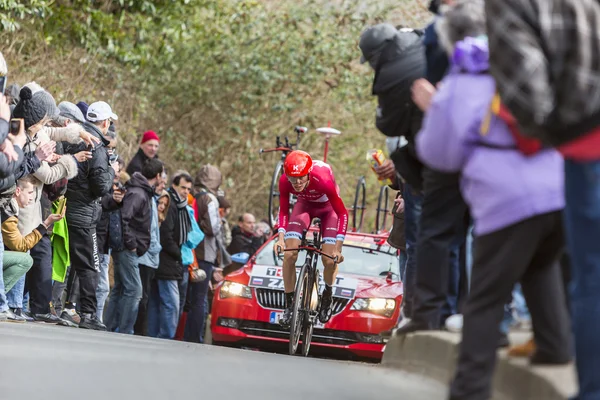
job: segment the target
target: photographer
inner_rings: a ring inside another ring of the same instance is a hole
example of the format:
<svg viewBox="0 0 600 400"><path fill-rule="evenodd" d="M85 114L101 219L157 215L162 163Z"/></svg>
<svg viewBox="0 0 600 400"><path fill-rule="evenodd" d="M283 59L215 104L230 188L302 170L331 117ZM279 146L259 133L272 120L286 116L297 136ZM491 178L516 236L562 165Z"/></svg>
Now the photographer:
<svg viewBox="0 0 600 400"><path fill-rule="evenodd" d="M109 154L107 148L109 141L106 136L108 132L111 120L117 120L118 116L112 112L111 106L104 102L97 102L90 105L87 111L87 120L83 126L86 131L96 138L101 140L101 144L91 146L92 158L78 164L79 173L75 178L69 181L66 194L69 206L66 215L69 229L71 266L76 272L79 280L81 317L80 328L99 330L107 330L96 315L97 309L96 291L100 266L100 256L97 245L96 226L100 218L102 210L100 202L101 198L110 191L115 176L116 162L109 163Z"/></svg>
<svg viewBox="0 0 600 400"><path fill-rule="evenodd" d="M21 120L18 135L9 134L9 122L11 114L10 108L4 95L0 94L0 189L0 193L3 193L15 184L15 174L23 161L23 153L22 149L26 142L24 126ZM8 307L4 285L3 268L0 268L0 321L15 320L14 314L10 311ZM2 256L0 260L3 258L3 243L0 243L0 252ZM4 199L11 199L13 195L7 195Z"/></svg>

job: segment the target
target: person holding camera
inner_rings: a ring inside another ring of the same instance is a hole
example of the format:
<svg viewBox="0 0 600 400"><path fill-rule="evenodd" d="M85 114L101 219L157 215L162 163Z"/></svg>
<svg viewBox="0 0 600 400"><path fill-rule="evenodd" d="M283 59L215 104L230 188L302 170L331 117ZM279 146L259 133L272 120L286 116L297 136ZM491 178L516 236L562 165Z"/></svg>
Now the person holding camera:
<svg viewBox="0 0 600 400"><path fill-rule="evenodd" d="M50 135L55 138L77 142L82 141L79 135L80 128L52 128L47 126L51 119L59 115L59 110L51 94L34 82L30 82L21 89L20 100L13 112L13 117L22 118L27 135L27 143L23 150L28 154L33 155L40 160L40 166L33 172L35 196L33 202L20 210L19 227L21 234L27 235L41 223L45 212L42 205L43 191L44 185L51 185L64 179L69 180L77 175L77 161L73 156L55 154L56 142L51 139ZM50 306L52 299L52 249L50 235L45 233L37 244L30 250L34 261L33 267L27 274L25 281L21 280L8 295L9 306L15 308L22 308L23 296L26 288L30 295L30 306L31 316L34 320L51 323L59 323L60 319L51 313Z"/></svg>
<svg viewBox="0 0 600 400"><path fill-rule="evenodd" d="M24 126L22 121L19 122L19 129L17 134L13 134L9 132L9 123L11 115L10 108L4 95L0 93L0 198L8 199L12 198L12 194L7 193L8 189L15 186L15 173L19 170L24 158L22 149L25 145L26 141ZM4 283L3 268L0 268L0 321L15 320L15 316L9 308ZM4 247L2 242L2 236L0 236L0 261L2 263Z"/></svg>
<svg viewBox="0 0 600 400"><path fill-rule="evenodd" d="M85 161L78 163L78 175L69 181L66 193L68 207L66 216L69 230L71 266L77 274L79 281L81 319L79 327L84 329L105 330L107 329L97 316L97 307L96 290L98 282L98 273L100 269L100 256L98 249L96 227L102 212L100 201L102 197L110 191L115 175L115 171L118 167L116 161L110 162L107 147L110 141L106 138L109 129L111 120L118 120L117 116L106 102L100 101L90 105L87 111L86 121L83 126L86 131L102 143L89 146L93 157Z"/></svg>

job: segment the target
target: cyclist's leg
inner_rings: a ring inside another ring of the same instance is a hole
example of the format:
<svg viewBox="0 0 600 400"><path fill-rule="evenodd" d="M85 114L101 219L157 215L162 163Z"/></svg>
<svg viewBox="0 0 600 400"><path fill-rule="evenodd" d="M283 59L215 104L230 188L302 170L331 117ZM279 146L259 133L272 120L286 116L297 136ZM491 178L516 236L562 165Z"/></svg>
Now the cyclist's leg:
<svg viewBox="0 0 600 400"><path fill-rule="evenodd" d="M287 249L292 248L300 247L303 231L308 229L311 219L309 207L304 203L300 201L294 206L288 225L287 230L284 236L285 246ZM294 292L296 280L296 269L295 267L298 256L298 251L286 251L284 254L283 271L284 285L286 293Z"/></svg>
<svg viewBox="0 0 600 400"><path fill-rule="evenodd" d="M284 288L286 293L293 293L295 289L296 279L296 270L295 266L297 261L298 255L298 251L289 251L284 253L283 270ZM295 236L288 236L289 231L285 236L285 248L296 248L300 246L301 240Z"/></svg>
<svg viewBox="0 0 600 400"><path fill-rule="evenodd" d="M292 309L296 280L296 269L295 267L298 256L298 251L284 252L283 273L285 296L285 309L282 317L280 323L286 327L290 324L292 316ZM302 234L303 230L308 228L310 221L310 216L307 208L302 202L298 202L295 206L289 221L287 231L284 236L285 244L285 248L297 248L301 243Z"/></svg>
<svg viewBox="0 0 600 400"><path fill-rule="evenodd" d="M331 317L331 308L333 293L333 288L337 275L338 269L337 264L330 258L322 256L321 258L324 266L324 275L325 287L322 294L319 318L322 323L328 322ZM329 209L323 211L319 217L321 220L321 229L323 241L322 251L327 254L333 254L337 244L337 224L338 220L337 216L330 206Z"/></svg>
<svg viewBox="0 0 600 400"><path fill-rule="evenodd" d="M321 221L321 230L323 243L322 247L322 251L327 254L333 254L337 244L337 230L338 218L332 207L329 205L320 212L318 216ZM335 282L338 270L337 265L332 259L322 256L322 262L324 266L324 280L327 285L332 286Z"/></svg>

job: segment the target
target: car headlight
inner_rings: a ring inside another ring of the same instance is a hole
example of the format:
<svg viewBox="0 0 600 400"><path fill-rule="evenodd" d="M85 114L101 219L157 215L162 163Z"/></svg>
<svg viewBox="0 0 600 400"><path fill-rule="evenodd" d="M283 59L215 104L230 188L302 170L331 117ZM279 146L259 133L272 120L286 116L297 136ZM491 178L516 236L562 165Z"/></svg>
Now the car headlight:
<svg viewBox="0 0 600 400"><path fill-rule="evenodd" d="M385 315L386 317L390 317L393 315L396 305L395 299L377 298L357 298L351 306L351 310L365 311L369 311L375 313Z"/></svg>
<svg viewBox="0 0 600 400"><path fill-rule="evenodd" d="M225 281L222 286L220 290L220 298L223 299L234 297L239 297L251 299L252 297L252 293L250 287L236 282L229 281Z"/></svg>

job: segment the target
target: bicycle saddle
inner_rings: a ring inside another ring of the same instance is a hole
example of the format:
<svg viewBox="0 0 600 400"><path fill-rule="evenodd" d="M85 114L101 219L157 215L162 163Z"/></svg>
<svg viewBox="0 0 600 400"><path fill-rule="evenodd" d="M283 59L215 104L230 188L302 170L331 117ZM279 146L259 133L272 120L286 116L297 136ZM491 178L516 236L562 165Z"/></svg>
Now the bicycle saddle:
<svg viewBox="0 0 600 400"><path fill-rule="evenodd" d="M328 137L340 135L341 133L342 132L338 130L333 128L327 127L322 127L316 129L318 133L320 133Z"/></svg>

